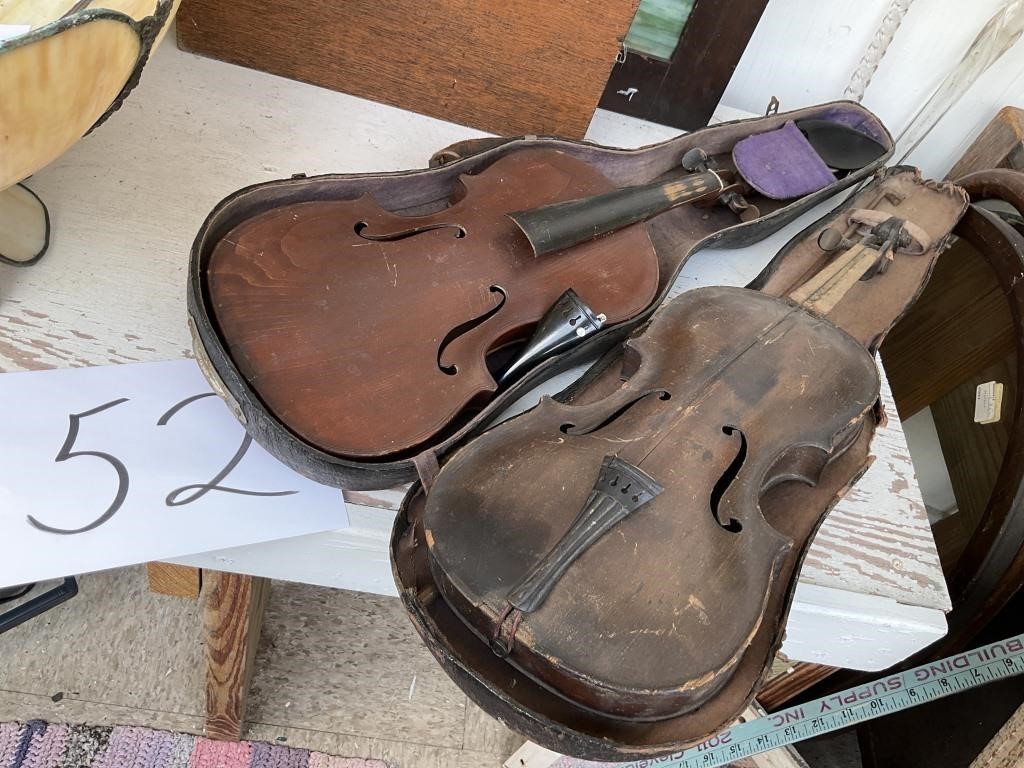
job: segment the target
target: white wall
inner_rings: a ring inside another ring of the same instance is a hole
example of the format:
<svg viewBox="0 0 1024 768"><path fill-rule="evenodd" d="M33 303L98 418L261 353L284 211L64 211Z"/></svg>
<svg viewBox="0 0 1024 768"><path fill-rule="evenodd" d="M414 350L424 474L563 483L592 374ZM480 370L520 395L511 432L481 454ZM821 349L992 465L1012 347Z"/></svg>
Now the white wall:
<svg viewBox="0 0 1024 768"><path fill-rule="evenodd" d="M889 0L771 0L723 97L722 104L758 113L763 112L772 94L778 97L784 110L840 98L889 5ZM1007 0L915 0L866 92L863 103L878 114L894 134L898 134L916 110L952 70L985 22ZM980 131L1003 105L1024 106L1024 42L1019 42L998 61L950 111L907 162L921 166L927 175L942 177Z"/></svg>

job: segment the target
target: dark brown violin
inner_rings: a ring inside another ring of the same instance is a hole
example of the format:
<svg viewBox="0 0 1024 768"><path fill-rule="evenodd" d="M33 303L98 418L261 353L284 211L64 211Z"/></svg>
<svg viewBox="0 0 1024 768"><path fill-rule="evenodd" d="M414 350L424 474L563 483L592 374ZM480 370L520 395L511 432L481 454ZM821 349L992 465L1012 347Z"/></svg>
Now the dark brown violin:
<svg viewBox="0 0 1024 768"><path fill-rule="evenodd" d="M407 500L395 557L401 585L417 584L416 598L404 593L431 648L479 704L550 748L600 760L672 751L725 727L752 696L778 645L798 563L826 510L867 465L867 447L878 418L879 376L871 350L920 289L946 236L965 206L962 192L953 186L929 186L905 172L886 180L880 195L868 191L833 225L776 260L758 291L731 287L702 288L683 294L656 312L651 321L627 341L621 354L607 356L561 402L545 397L537 407L486 432L451 456L422 493ZM468 625L476 643L457 627Z"/></svg>
<svg viewBox="0 0 1024 768"><path fill-rule="evenodd" d="M821 318L847 289L884 258L877 249L859 244L786 299L740 288L705 288L686 293L658 312L643 334L628 340L621 387L596 402L579 406L546 399L528 415L483 435L444 466L428 498L424 521L435 576L447 599L457 602L499 655L514 654L523 668L561 688L574 681L583 705L634 718L664 718L691 709L721 685L758 627L781 560L794 543L767 524L758 507L760 497L778 483L795 480L813 484L826 464L852 443L878 397L879 379L874 360L857 340ZM658 578L639 582L622 576L646 561L659 563ZM629 684L612 698L586 686L586 680L619 680ZM595 629L566 637L565 625ZM473 559L464 560L471 537L476 541Z"/></svg>

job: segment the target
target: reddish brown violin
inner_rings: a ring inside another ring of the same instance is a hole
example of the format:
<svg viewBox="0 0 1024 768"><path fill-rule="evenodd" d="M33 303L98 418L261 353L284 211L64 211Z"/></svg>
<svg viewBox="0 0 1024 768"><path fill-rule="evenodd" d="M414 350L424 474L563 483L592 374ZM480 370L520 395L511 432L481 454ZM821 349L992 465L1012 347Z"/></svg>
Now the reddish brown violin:
<svg viewBox="0 0 1024 768"><path fill-rule="evenodd" d="M393 195L387 200L401 215L384 208L368 193L357 199L282 200L221 234L210 252L206 273L208 309L238 373L273 419L322 454L358 461L393 461L415 455L465 425L501 389L522 378L539 363L609 325L621 324L649 309L659 289L659 257L642 222L678 206L699 201L725 204L747 222L760 214L745 196L757 183L739 179L740 161L720 151L712 158L695 147L676 160L677 168L648 183L620 188L595 167L564 150L547 147L511 151L474 175L460 175L447 199L414 206ZM808 119L736 142L732 148L777 200L797 198L831 186L839 173L875 162L886 150L877 141L836 121ZM791 147L785 173L774 169L773 146Z"/></svg>
<svg viewBox="0 0 1024 768"><path fill-rule="evenodd" d="M644 227L629 227L597 239L584 234L564 248L538 255L520 227L507 213L613 192L613 185L596 169L557 150L523 150L501 158L478 175L463 175L447 206L425 215L399 216L382 209L369 194L355 200L306 202L278 207L243 222L221 239L209 260L209 291L215 318L239 369L271 412L301 437L330 454L368 458L403 454L433 438L476 400L483 399L541 355L557 351L560 329L497 372L488 359L505 346L527 340L554 307L548 326L564 326L572 339L633 317L652 303L658 287L658 259ZM667 184L649 185L647 203L659 202L663 209L723 191L725 173L699 172Z"/></svg>

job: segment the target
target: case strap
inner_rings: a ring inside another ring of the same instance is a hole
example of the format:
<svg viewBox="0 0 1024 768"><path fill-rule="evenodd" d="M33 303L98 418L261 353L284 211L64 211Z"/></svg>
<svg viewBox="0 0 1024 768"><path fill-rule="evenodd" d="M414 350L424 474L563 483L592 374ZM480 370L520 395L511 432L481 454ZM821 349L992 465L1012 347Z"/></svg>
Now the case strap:
<svg viewBox="0 0 1024 768"><path fill-rule="evenodd" d="M439 472L439 463L436 455L433 450L428 449L415 456L412 460L425 493L429 493Z"/></svg>

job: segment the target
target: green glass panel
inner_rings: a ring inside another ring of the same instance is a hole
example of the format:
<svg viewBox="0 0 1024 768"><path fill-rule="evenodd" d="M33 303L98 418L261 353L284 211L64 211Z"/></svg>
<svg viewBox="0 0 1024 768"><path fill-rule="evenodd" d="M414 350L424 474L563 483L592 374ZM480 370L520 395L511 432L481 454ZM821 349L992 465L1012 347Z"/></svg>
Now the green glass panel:
<svg viewBox="0 0 1024 768"><path fill-rule="evenodd" d="M627 50L637 52L660 59L670 60L694 6L696 0L641 0L636 14L624 41Z"/></svg>

